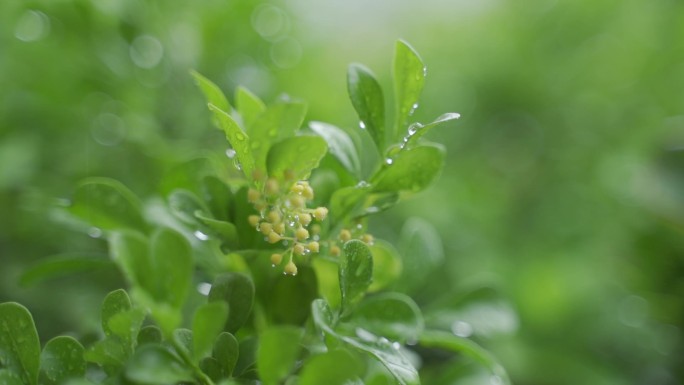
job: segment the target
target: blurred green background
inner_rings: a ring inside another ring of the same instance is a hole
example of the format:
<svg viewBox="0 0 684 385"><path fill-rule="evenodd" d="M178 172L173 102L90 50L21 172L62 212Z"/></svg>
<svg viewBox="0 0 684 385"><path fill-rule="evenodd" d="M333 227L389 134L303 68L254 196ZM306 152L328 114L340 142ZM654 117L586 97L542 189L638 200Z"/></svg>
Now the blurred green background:
<svg viewBox="0 0 684 385"><path fill-rule="evenodd" d="M430 132L430 138L448 147L448 163L438 184L375 221L376 234L395 242L403 221L416 216L435 224L442 237L447 267L433 285L497 285L517 314L482 343L502 359L515 384L678 384L684 382L684 237L684 3L673 0L525 0L325 1L303 0L259 1L235 0L171 1L77 0L0 1L0 301L19 301L33 311L42 339L65 332L92 333L98 324L95 310L107 290L122 286L122 278L108 273L82 274L33 286L18 285L22 269L44 256L72 251L106 253L105 241L65 224L53 204L68 197L77 181L91 175L117 178L143 197L153 195L162 173L174 164L207 151L224 151L227 145L220 132L211 128L202 98L187 73L193 67L229 91L241 83L267 101L283 93L309 101L309 118L352 128L359 123L346 96L345 69L350 62L362 62L374 70L390 96L390 65L394 40L404 37L422 56L430 71L416 119L425 122L449 110L463 114L460 120ZM487 383L466 377L453 384ZM483 315L483 322L495 322L495 313Z"/></svg>

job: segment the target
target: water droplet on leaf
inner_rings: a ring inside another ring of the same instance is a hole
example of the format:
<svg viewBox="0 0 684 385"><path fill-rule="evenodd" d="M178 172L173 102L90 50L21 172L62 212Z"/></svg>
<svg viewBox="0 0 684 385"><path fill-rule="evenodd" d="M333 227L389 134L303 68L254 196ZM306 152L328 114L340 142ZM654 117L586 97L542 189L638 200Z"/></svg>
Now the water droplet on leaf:
<svg viewBox="0 0 684 385"><path fill-rule="evenodd" d="M225 152L227 157L231 159L233 159L236 155L236 151L234 149L230 148L227 148Z"/></svg>
<svg viewBox="0 0 684 385"><path fill-rule="evenodd" d="M362 129L366 129L366 124L362 121L359 122L359 127Z"/></svg>
<svg viewBox="0 0 684 385"><path fill-rule="evenodd" d="M205 241L209 239L209 236L198 230L193 233L193 234L196 238L202 241Z"/></svg>

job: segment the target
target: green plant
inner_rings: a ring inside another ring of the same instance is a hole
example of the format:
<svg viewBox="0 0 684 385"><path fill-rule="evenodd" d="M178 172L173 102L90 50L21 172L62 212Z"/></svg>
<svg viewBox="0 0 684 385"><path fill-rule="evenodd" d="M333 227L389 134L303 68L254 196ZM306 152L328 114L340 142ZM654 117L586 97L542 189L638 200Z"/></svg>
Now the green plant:
<svg viewBox="0 0 684 385"><path fill-rule="evenodd" d="M0 304L0 379L7 384L97 383L116 384L220 383L225 384L419 384L419 370L429 367L431 360L419 358L439 349L467 355L489 368L495 381L508 382L505 372L491 355L474 342L443 329L443 318L450 319L448 312L435 312L426 320L416 302L401 291L420 286L439 259L434 243L440 242L431 226L418 220L408 223L405 235L411 255L400 256L393 244L372 237L367 218L426 188L439 175L444 159L444 147L421 138L431 127L459 117L454 113L444 114L429 124L409 123L424 83L426 67L410 45L399 40L396 45L393 69L395 100L393 125L387 124L384 95L372 72L358 63L348 67L348 90L362 130L345 130L323 122L310 122L304 130L305 104L285 97L268 106L246 89L237 88L233 107L217 86L196 72L191 73L206 97L214 124L223 130L231 146L227 153L233 165L214 155L180 165L163 178L160 191L164 198L143 202L119 182L103 178L89 179L78 185L67 211L95 233L102 232L108 241L111 258L129 283L129 291L115 290L105 297L101 310L102 338L86 347L72 337L55 337L42 350L30 313L18 303ZM79 257L45 259L24 274L25 282L108 264L98 259Z"/></svg>

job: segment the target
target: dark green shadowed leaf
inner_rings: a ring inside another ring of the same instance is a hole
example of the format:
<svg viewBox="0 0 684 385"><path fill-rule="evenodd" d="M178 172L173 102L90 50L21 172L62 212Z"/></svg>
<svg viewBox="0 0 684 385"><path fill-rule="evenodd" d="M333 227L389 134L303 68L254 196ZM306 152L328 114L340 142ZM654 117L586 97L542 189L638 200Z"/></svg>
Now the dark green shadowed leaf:
<svg viewBox="0 0 684 385"><path fill-rule="evenodd" d="M214 282L208 297L210 301L223 301L227 303L230 310L229 316L224 329L234 334L247 320L251 311L254 300L255 289L252 280L243 274L235 273L227 273L217 277Z"/></svg>
<svg viewBox="0 0 684 385"><path fill-rule="evenodd" d="M424 85L426 74L425 65L414 49L406 41L400 40L395 44L395 49L393 65L393 72L395 96L396 119L395 122L395 132L399 133L406 124L408 118L416 107L418 100Z"/></svg>
<svg viewBox="0 0 684 385"><path fill-rule="evenodd" d="M345 385L352 381L363 374L363 365L359 362L348 352L344 350L335 350L329 352L311 357L304 365L299 381L299 385L318 385L322 384L331 385Z"/></svg>
<svg viewBox="0 0 684 385"><path fill-rule="evenodd" d="M245 127L249 130L249 129L259 116L266 108L263 102L258 97L242 86L238 86L236 90L235 97L236 106L239 113L242 118Z"/></svg>
<svg viewBox="0 0 684 385"><path fill-rule="evenodd" d="M203 232L206 232L218 238L227 246L231 248L236 248L238 244L238 239L239 239L236 226L233 223L210 218L200 213L195 213L195 216L201 225Z"/></svg>
<svg viewBox="0 0 684 385"><path fill-rule="evenodd" d="M416 341L423 330L424 324L422 315L416 303L409 297L403 294L397 293L381 293L374 296L367 298L358 305L353 314L350 322L368 330L375 334L401 342L412 341Z"/></svg>
<svg viewBox="0 0 684 385"><path fill-rule="evenodd" d="M351 137L343 130L337 127L327 123L314 121L309 123L309 128L324 139L327 142L330 154L336 158L340 163L347 170L353 175L359 177L361 166L358 152Z"/></svg>
<svg viewBox="0 0 684 385"><path fill-rule="evenodd" d="M201 90L205 97L208 103L212 104L224 111L230 111L231 107L227 99L224 94L218 86L204 76L193 70L191 70L190 73L194 79L197 85Z"/></svg>
<svg viewBox="0 0 684 385"><path fill-rule="evenodd" d="M213 176L208 176L203 178L201 184L201 191L203 199L206 203L213 217L222 221L228 221L230 217L230 208L233 195L228 186L218 178Z"/></svg>
<svg viewBox="0 0 684 385"><path fill-rule="evenodd" d="M223 376L221 367L217 360L211 357L205 357L199 361L199 366L201 371L207 375L211 380L215 382L219 382Z"/></svg>
<svg viewBox="0 0 684 385"><path fill-rule="evenodd" d="M299 136L286 139L273 145L268 153L267 164L268 176L283 178L284 171L292 171L296 180L300 180L307 179L313 169L317 167L320 161L327 152L327 145L324 139L318 136Z"/></svg>
<svg viewBox="0 0 684 385"><path fill-rule="evenodd" d="M159 193L163 196L168 196L172 191L180 189L190 191L196 194L200 194L201 190L201 182L204 177L215 173L214 168L209 158L201 157L173 166L165 172L159 184Z"/></svg>
<svg viewBox="0 0 684 385"><path fill-rule="evenodd" d="M0 362L2 366L20 378L23 383L33 385L37 384L40 359L40 344L35 326L30 312L23 306L14 302L0 303ZM12 377L8 375L5 377Z"/></svg>
<svg viewBox="0 0 684 385"><path fill-rule="evenodd" d="M426 188L436 179L443 167L445 155L445 151L443 147L435 144L424 144L408 149L400 151L393 157L391 165L387 165L377 174L373 189L376 192L391 192L402 191L414 193L418 192Z"/></svg>
<svg viewBox="0 0 684 385"><path fill-rule="evenodd" d="M370 247L373 258L373 281L368 291L374 292L386 287L397 280L401 274L402 270L402 262L401 257L392 244L383 240L376 239Z"/></svg>
<svg viewBox="0 0 684 385"><path fill-rule="evenodd" d="M138 350L133 358L129 361L125 371L125 375L128 380L138 383L154 385L161 385L174 384L180 382L189 382L194 380L190 369L186 367L169 351L158 345L147 345L142 347Z"/></svg>
<svg viewBox="0 0 684 385"><path fill-rule="evenodd" d="M156 326L152 325L148 325L142 328L141 328L138 334L137 339L137 345L160 343L162 340L162 333L160 329Z"/></svg>
<svg viewBox="0 0 684 385"><path fill-rule="evenodd" d="M298 273L294 276L290 276L279 274L276 278L266 302L266 310L275 323L283 324L300 325L304 323L309 316L311 302L318 297L318 289L316 276L314 270L308 266L303 265L298 267Z"/></svg>
<svg viewBox="0 0 684 385"><path fill-rule="evenodd" d="M340 260L339 275L342 305L342 307L348 311L349 306L357 302L363 297L371 283L373 271L373 264L372 255L368 245L359 240L351 240L344 245L343 250L343 254Z"/></svg>
<svg viewBox="0 0 684 385"><path fill-rule="evenodd" d="M355 63L349 66L347 74L347 87L351 101L361 121L361 127L367 129L380 153L383 153L386 141L385 122L384 99L381 87L370 70L361 64Z"/></svg>
<svg viewBox="0 0 684 385"><path fill-rule="evenodd" d="M21 377L13 372L7 369L0 369L0 384L7 385L26 385L26 383L22 381Z"/></svg>
<svg viewBox="0 0 684 385"><path fill-rule="evenodd" d="M432 128L443 123L460 118L460 114L456 113L445 113L433 121L429 123L424 125L419 123L414 123L409 126L407 130L407 134L405 137L405 146L411 148L417 143L418 139L428 132Z"/></svg>
<svg viewBox="0 0 684 385"><path fill-rule="evenodd" d="M418 290L425 285L425 280L443 263L444 257L444 253L441 238L438 233L436 228L430 223L420 218L410 218L404 225L401 231L400 240L398 247L403 259L403 271L396 287L400 291L408 293Z"/></svg>
<svg viewBox="0 0 684 385"><path fill-rule="evenodd" d="M152 236L150 243L150 253L155 271L154 274L157 280L156 285L156 294L155 298L176 308L180 308L183 304L188 293L192 278L193 270L193 262L192 253L189 243L182 235L168 228L159 228Z"/></svg>
<svg viewBox="0 0 684 385"><path fill-rule="evenodd" d="M252 174L255 168L255 158L252 152L250 139L234 119L225 111L210 103L209 108L218 122L232 148L235 150L237 159L244 174L248 179L252 179Z"/></svg>
<svg viewBox="0 0 684 385"><path fill-rule="evenodd" d="M60 336L52 339L45 345L40 357L40 364L43 381L44 384L60 384L70 378L84 377L86 370L86 363L84 357L84 348L78 341L71 337L67 336Z"/></svg>
<svg viewBox="0 0 684 385"><path fill-rule="evenodd" d="M222 332L216 339L212 353L212 357L215 358L221 367L224 376L231 376L237 362L239 355L239 346L236 338L231 334L227 332Z"/></svg>
<svg viewBox="0 0 684 385"><path fill-rule="evenodd" d="M198 308L195 312L192 325L194 340L194 353L196 360L203 358L211 351L215 339L223 329L229 313L228 305L224 302L220 301L214 301L206 304Z"/></svg>
<svg viewBox="0 0 684 385"><path fill-rule="evenodd" d="M111 260L93 255L64 254L47 257L28 267L22 274L20 280L20 284L26 286L38 283L48 279L70 275L75 273L86 272L102 269L110 269L115 267Z"/></svg>
<svg viewBox="0 0 684 385"><path fill-rule="evenodd" d="M259 345L257 353L257 369L265 385L272 385L279 384L281 380L291 372L298 357L301 348L300 343L302 332L300 329L292 327L273 327L263 332L259 338Z"/></svg>
<svg viewBox="0 0 684 385"><path fill-rule="evenodd" d="M80 183L74 192L69 210L72 214L84 220L93 226L106 230L115 230L129 228L145 232L147 226L141 214L141 204L136 196L126 187L118 181L106 178L89 178Z"/></svg>
<svg viewBox="0 0 684 385"><path fill-rule="evenodd" d="M200 212L208 214L209 210L197 196L189 191L183 190L174 190L168 197L169 206L173 214L184 223L187 225L192 225L198 223L194 213Z"/></svg>
<svg viewBox="0 0 684 385"><path fill-rule="evenodd" d="M153 270L149 255L149 241L141 234L133 232L117 232L112 235L109 240L111 257L120 267L126 278L130 283L143 289L149 292L153 292L155 286Z"/></svg>

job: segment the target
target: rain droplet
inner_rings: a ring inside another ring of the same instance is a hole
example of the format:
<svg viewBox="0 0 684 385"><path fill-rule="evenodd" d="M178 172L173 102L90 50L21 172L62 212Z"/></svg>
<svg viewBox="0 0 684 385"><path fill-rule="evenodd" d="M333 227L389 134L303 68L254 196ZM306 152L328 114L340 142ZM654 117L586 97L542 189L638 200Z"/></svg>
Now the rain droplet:
<svg viewBox="0 0 684 385"><path fill-rule="evenodd" d="M359 122L359 127L362 129L366 129L366 124L362 121Z"/></svg>
<svg viewBox="0 0 684 385"><path fill-rule="evenodd" d="M399 350L401 346L399 342L393 342L392 344L392 348L396 350Z"/></svg>
<svg viewBox="0 0 684 385"><path fill-rule="evenodd" d="M245 138L244 134L238 132L236 135L236 138L241 141L245 140Z"/></svg>
<svg viewBox="0 0 684 385"><path fill-rule="evenodd" d="M388 165L392 165L393 163L393 159L391 158L386 158L385 160L385 164Z"/></svg>
<svg viewBox="0 0 684 385"><path fill-rule="evenodd" d="M380 210L379 208L375 206L371 206L366 209L366 213L372 214L375 213L379 212Z"/></svg>
<svg viewBox="0 0 684 385"><path fill-rule="evenodd" d="M197 285L197 291L201 294L205 296L208 296L211 290L212 286L210 283L202 282Z"/></svg>
<svg viewBox="0 0 684 385"><path fill-rule="evenodd" d="M242 166L241 165L237 158L234 158L234 163L233 161L234 167L238 170L242 170Z"/></svg>
<svg viewBox="0 0 684 385"><path fill-rule="evenodd" d="M438 117L437 121L444 121L449 120L458 119L462 116L459 113L451 112L443 114L442 115Z"/></svg>
<svg viewBox="0 0 684 385"><path fill-rule="evenodd" d="M91 227L88 231L88 235L93 238L99 238L101 237L103 233L102 230L96 227Z"/></svg>
<svg viewBox="0 0 684 385"><path fill-rule="evenodd" d="M31 10L27 10L18 20L15 27L15 37L20 40L26 42L30 42L37 41L45 37L49 32L50 25L49 18L42 12Z"/></svg>
<svg viewBox="0 0 684 385"><path fill-rule="evenodd" d="M415 134L419 129L423 128L423 124L417 122L412 124L408 127L408 135L411 136ZM407 140L408 142L408 138L404 138L406 142Z"/></svg>
<svg viewBox="0 0 684 385"><path fill-rule="evenodd" d="M471 336L473 332L473 330L472 326L468 323L463 321L456 321L452 324L451 328L452 332L457 336L466 338L467 337Z"/></svg>
<svg viewBox="0 0 684 385"><path fill-rule="evenodd" d="M233 159L236 155L236 151L234 149L230 148L227 148L225 152L227 157L231 159Z"/></svg>
<svg viewBox="0 0 684 385"><path fill-rule="evenodd" d="M427 77L427 66L424 66L423 69L423 77Z"/></svg>
<svg viewBox="0 0 684 385"><path fill-rule="evenodd" d="M366 188L370 186L371 185L367 182L363 180L359 182L358 182L356 186L356 188Z"/></svg>
<svg viewBox="0 0 684 385"><path fill-rule="evenodd" d="M201 231L198 230L193 233L193 234L196 238L202 241L205 241L209 239L209 237L208 235L201 232Z"/></svg>
<svg viewBox="0 0 684 385"><path fill-rule="evenodd" d="M491 375L490 380L490 384L493 385L502 385L503 383L503 381L501 377L497 375Z"/></svg>
<svg viewBox="0 0 684 385"><path fill-rule="evenodd" d="M140 68L149 69L158 65L163 56L164 50L162 45L158 39L149 35L143 35L136 38L132 43L129 50L129 54L134 64Z"/></svg>
<svg viewBox="0 0 684 385"><path fill-rule="evenodd" d="M379 340L380 343L385 344L389 344L390 341L386 338L385 337L381 337Z"/></svg>
<svg viewBox="0 0 684 385"><path fill-rule="evenodd" d="M411 108L409 112L409 115L413 115L419 106L419 104L418 103L414 103Z"/></svg>

